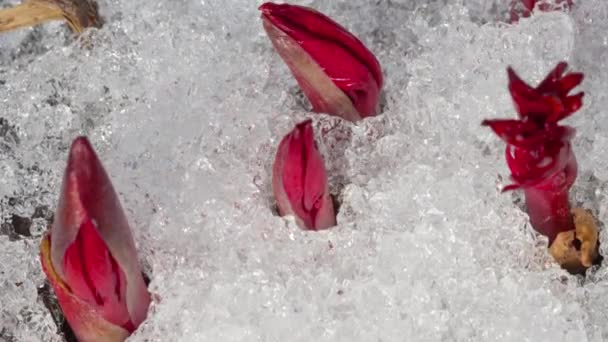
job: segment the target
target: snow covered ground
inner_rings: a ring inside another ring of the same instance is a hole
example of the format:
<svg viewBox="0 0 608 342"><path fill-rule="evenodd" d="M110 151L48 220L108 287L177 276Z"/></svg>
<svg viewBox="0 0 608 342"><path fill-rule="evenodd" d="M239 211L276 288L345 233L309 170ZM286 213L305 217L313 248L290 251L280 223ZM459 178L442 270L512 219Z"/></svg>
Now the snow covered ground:
<svg viewBox="0 0 608 342"><path fill-rule="evenodd" d="M386 103L382 115L353 124L328 116L310 114L292 76L264 34L257 9L260 0L100 0L100 11L108 23L75 42L64 25L56 24L0 35L0 341L65 341L45 304L50 298L38 260L38 244L54 210L69 144L76 135L87 134L101 157L126 208L155 300L147 320L129 341L608 341L608 267L593 268L585 277L568 275L552 261L543 238L534 236L517 193L501 194L498 190L510 180L503 158L504 144L479 123L485 118L516 116L506 89L506 66L511 64L523 78L535 84L561 59L584 73L585 106L567 122L578 129L574 144L580 171L573 193L573 203L593 209L600 221L608 222L608 37L608 0L579 0L571 13L540 13L511 27L497 19L505 17L507 0L387 0L293 1L320 9L360 37L381 61L386 79ZM291 219L275 215L269 175L277 144L293 125L311 115L316 129L329 129L319 144L326 159L332 192L340 196L338 227L324 232L302 232ZM601 232L602 254L608 253L608 238ZM17 0L0 0L0 7L16 4Z"/></svg>

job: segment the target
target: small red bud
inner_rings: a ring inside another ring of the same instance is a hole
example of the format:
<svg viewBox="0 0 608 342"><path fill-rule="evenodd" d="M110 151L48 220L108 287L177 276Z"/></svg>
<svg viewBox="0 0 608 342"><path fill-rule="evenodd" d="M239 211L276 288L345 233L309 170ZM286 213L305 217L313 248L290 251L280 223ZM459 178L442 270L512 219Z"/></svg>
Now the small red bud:
<svg viewBox="0 0 608 342"><path fill-rule="evenodd" d="M62 185L58 206L50 233L43 240L41 246L41 263L49 281L54 289L63 312L79 341L124 341L145 319L150 301L150 297L143 279L129 225L109 178L87 139L81 136L75 140L71 147Z"/></svg>
<svg viewBox="0 0 608 342"><path fill-rule="evenodd" d="M380 64L372 53L353 35L333 20L317 11L306 7L286 4L265 3L261 6L263 25L273 45L290 69L316 112L328 113L352 121L378 114L379 108L379 97L383 82Z"/></svg>
<svg viewBox="0 0 608 342"><path fill-rule="evenodd" d="M327 179L323 159L314 141L314 134L311 120L307 120L297 125L288 135L283 138L278 148L273 167L273 190L280 215L294 215L298 224L302 229L315 230L328 228L336 224L336 217L331 196L328 190Z"/></svg>

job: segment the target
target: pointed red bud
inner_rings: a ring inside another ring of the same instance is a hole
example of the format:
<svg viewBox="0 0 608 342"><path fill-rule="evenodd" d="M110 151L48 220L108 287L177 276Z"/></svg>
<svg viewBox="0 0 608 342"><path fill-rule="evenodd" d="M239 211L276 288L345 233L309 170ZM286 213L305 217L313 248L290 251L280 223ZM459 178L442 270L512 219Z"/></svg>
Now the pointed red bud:
<svg viewBox="0 0 608 342"><path fill-rule="evenodd" d="M86 137L79 137L72 143L63 180L58 206L50 233L43 240L41 246L41 262L46 275L54 289L63 312L79 341L123 341L145 320L150 299L138 262L135 246L127 220L109 178Z"/></svg>
<svg viewBox="0 0 608 342"><path fill-rule="evenodd" d="M290 69L316 112L321 112L339 116L351 121L378 114L379 108L379 97L383 82L380 64L373 54L364 46L362 42L340 25L321 13L307 7L285 4L266 3L261 6L263 25L273 45Z"/></svg>
<svg viewBox="0 0 608 342"><path fill-rule="evenodd" d="M298 124L288 135L283 138L278 148L273 167L273 190L280 215L294 215L300 228L310 230L317 230L329 228L336 224L336 217L331 196L328 190L327 177L323 159L314 141L314 135L311 119Z"/></svg>

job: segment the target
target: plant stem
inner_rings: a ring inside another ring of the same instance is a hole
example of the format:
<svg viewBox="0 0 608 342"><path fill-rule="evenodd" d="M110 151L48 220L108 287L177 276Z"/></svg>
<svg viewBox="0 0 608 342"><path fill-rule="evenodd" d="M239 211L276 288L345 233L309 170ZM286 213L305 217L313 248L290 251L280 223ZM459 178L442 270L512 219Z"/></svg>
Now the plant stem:
<svg viewBox="0 0 608 342"><path fill-rule="evenodd" d="M574 229L574 222L570 211L570 207L568 199L568 193L567 189L563 191L552 192L545 189L531 188L526 188L524 192L526 200L527 211L529 215L532 226L536 230L549 238L549 246L553 241L558 233Z"/></svg>

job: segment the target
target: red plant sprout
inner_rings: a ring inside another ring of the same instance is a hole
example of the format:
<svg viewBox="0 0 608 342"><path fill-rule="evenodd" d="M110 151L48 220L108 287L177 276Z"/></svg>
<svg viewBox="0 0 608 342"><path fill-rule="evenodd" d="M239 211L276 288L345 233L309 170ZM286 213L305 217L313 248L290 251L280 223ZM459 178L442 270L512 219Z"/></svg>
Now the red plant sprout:
<svg viewBox="0 0 608 342"><path fill-rule="evenodd" d="M535 7L539 1L537 0L512 0L510 4L510 23L516 23L521 17L525 18L530 17ZM557 0L554 5L548 3L542 2L538 5L538 10L546 12L554 10L560 6L564 6L565 9L570 9L573 4L573 0Z"/></svg>
<svg viewBox="0 0 608 342"><path fill-rule="evenodd" d="M87 139L79 136L72 144L63 180L58 206L50 233L45 236L40 245L42 267L57 296L58 301L67 320L79 341L84 342L91 341L122 342L144 321L151 300L141 272L132 236L124 213L108 176Z"/></svg>
<svg viewBox="0 0 608 342"><path fill-rule="evenodd" d="M552 241L559 232L574 229L568 201L568 191L576 178L577 170L577 163L571 148L570 141L574 135L574 129L567 126L560 126L558 122L581 108L583 92L569 97L568 93L582 81L583 75L579 73L572 73L562 76L567 67L567 63L560 63L537 88L530 87L519 78L512 69L508 67L509 88L516 108L519 114L519 119L508 119L486 120L482 123L493 129L495 133L507 143L506 154L507 163L512 173L513 184L505 187L505 191L522 187L526 194L528 210L533 227Z"/></svg>
<svg viewBox="0 0 608 342"><path fill-rule="evenodd" d="M313 9L301 6L286 4L265 3L260 7L263 26L274 47L290 69L304 93L312 104L314 111L339 116L350 121L357 121L363 118L376 115L379 111L379 99L383 81L381 67L375 56L365 47L361 41L332 19Z"/></svg>
<svg viewBox="0 0 608 342"><path fill-rule="evenodd" d="M304 230L317 230L329 228L336 224L336 216L331 195L328 189L327 177L323 159L315 144L311 119L309 119L296 125L294 129L282 139L278 147L273 167L273 191L280 215L293 215L296 219L297 224Z"/></svg>
<svg viewBox="0 0 608 342"><path fill-rule="evenodd" d="M521 188L524 192L528 214L533 228L541 234L548 237L550 247L560 233L577 230L568 199L568 192L575 180L577 173L577 163L571 145L571 141L575 134L575 130L568 126L563 126L558 123L576 112L582 105L583 91L569 96L570 91L583 81L583 73L566 73L567 63L561 61L537 87L533 88L520 79L512 68L508 67L509 89L516 109L519 115L519 119L504 119L484 120L482 125L488 126L507 144L505 153L513 184L506 186L503 191Z"/></svg>

